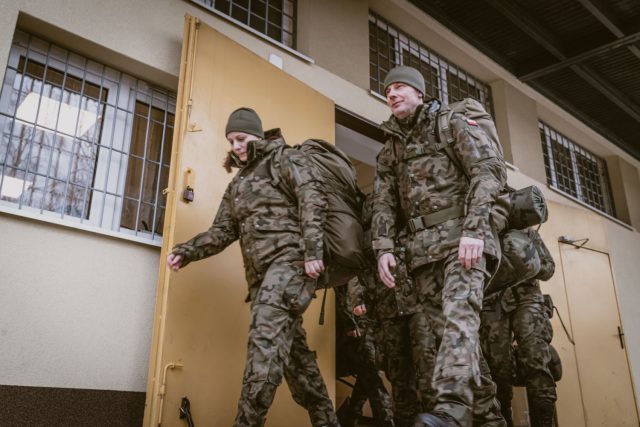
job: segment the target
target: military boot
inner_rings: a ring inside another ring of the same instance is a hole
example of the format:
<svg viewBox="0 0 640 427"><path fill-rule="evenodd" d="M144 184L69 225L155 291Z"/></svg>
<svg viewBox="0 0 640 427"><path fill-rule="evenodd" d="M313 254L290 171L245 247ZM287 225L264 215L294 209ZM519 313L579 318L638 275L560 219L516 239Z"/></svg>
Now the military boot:
<svg viewBox="0 0 640 427"><path fill-rule="evenodd" d="M355 427L355 423L359 415L353 410L350 397L348 396L336 412L337 417L340 423L341 427Z"/></svg>
<svg viewBox="0 0 640 427"><path fill-rule="evenodd" d="M531 427L555 427L555 406L554 402L546 399L533 399L530 415Z"/></svg>
<svg viewBox="0 0 640 427"><path fill-rule="evenodd" d="M457 421L451 416L445 413L441 412L434 412L428 413L418 414L415 422L414 427L460 427Z"/></svg>

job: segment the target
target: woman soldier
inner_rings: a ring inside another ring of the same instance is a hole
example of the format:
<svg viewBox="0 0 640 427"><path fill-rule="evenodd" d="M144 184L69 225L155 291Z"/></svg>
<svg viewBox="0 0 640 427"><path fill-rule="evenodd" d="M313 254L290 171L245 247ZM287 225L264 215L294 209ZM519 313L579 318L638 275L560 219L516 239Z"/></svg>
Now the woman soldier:
<svg viewBox="0 0 640 427"><path fill-rule="evenodd" d="M283 376L288 384L294 400L308 411L313 426L337 426L338 422L313 352L309 350L302 324L302 315L310 303L315 291L316 280L324 269L323 256L323 224L327 205L326 196L322 191L317 171L304 153L293 149L284 149L285 143L278 128L263 133L261 120L253 109L241 108L230 114L225 132L231 148L224 166L229 173L234 166L238 172L227 187L212 226L185 243L176 245L167 258L167 264L174 272L193 261L215 255L239 238L251 302L251 315L246 363L241 394L234 426L261 426Z"/></svg>

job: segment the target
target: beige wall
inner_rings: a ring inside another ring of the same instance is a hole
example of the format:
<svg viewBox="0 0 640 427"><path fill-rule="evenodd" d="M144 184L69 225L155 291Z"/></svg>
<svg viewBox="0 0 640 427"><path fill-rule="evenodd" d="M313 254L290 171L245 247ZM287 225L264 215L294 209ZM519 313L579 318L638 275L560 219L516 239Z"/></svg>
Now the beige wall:
<svg viewBox="0 0 640 427"><path fill-rule="evenodd" d="M536 106L535 102L513 86L504 80L498 80L491 85L495 109L495 118L499 135L505 151L505 159L520 169L522 173L540 182L545 182L546 178L545 174L544 163L537 120L535 120L536 114Z"/></svg>
<svg viewBox="0 0 640 427"><path fill-rule="evenodd" d="M159 248L149 246L0 213L0 296L0 382L5 385L144 391L146 384L146 368L148 364Z"/></svg>

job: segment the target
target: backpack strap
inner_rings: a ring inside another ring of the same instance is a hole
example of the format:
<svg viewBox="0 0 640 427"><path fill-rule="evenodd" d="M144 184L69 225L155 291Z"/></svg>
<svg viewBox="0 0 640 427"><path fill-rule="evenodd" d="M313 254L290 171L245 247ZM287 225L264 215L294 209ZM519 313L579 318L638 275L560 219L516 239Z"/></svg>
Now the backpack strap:
<svg viewBox="0 0 640 427"><path fill-rule="evenodd" d="M271 185L279 189L290 199L295 201L296 199L295 195L292 192L287 186L282 184L281 175L281 160L285 149L293 148L286 146L278 147L271 155L271 160L269 166L269 171L271 178Z"/></svg>
<svg viewBox="0 0 640 427"><path fill-rule="evenodd" d="M453 149L453 145L455 142L455 138L453 134L453 131L450 126L450 109L445 109L437 112L435 126L435 131L437 142L435 145L436 150L443 150L458 169L464 174L469 182L470 178L457 155L455 153Z"/></svg>

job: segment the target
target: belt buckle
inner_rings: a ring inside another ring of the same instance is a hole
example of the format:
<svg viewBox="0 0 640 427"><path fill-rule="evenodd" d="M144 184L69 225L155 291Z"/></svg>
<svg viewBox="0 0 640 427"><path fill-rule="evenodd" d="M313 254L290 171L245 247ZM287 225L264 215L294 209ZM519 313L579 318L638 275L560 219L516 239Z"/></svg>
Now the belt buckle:
<svg viewBox="0 0 640 427"><path fill-rule="evenodd" d="M421 230L425 228L424 225L423 218L421 217L415 217L417 218L412 218L409 222L409 229L410 229L412 233L414 233Z"/></svg>

